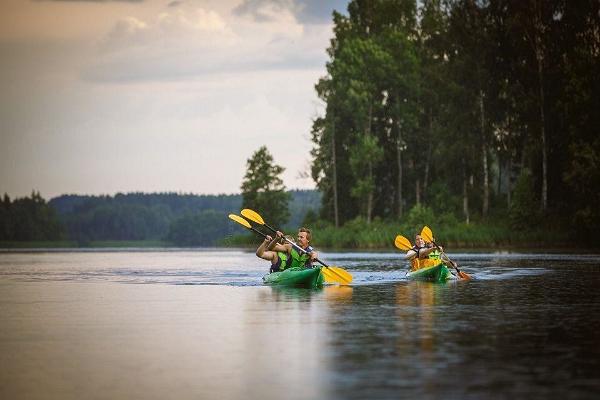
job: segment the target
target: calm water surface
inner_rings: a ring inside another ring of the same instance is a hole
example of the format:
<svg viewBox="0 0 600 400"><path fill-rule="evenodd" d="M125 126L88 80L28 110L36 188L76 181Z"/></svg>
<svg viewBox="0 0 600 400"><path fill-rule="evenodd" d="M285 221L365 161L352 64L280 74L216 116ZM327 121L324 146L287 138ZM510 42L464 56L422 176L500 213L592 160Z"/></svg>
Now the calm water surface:
<svg viewBox="0 0 600 400"><path fill-rule="evenodd" d="M0 252L0 398L5 399L284 399L359 399L372 398L479 399L536 398L597 399L600 394L600 264L599 255L521 254L450 254L475 280L433 284L407 281L404 276L406 266L397 253L321 253L321 258L350 271L356 279L351 287L332 286L317 290L263 287L261 277L269 267L250 252L214 250L171 250L131 251L50 252Z"/></svg>

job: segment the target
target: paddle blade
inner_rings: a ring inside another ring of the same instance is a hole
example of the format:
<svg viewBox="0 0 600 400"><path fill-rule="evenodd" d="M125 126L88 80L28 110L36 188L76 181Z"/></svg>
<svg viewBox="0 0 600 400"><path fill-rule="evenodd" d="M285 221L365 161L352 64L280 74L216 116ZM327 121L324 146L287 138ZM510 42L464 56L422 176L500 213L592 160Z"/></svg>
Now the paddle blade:
<svg viewBox="0 0 600 400"><path fill-rule="evenodd" d="M428 226L424 226L421 232L421 237L427 242L433 242L433 235L432 231Z"/></svg>
<svg viewBox="0 0 600 400"><path fill-rule="evenodd" d="M324 277L325 282L328 283L339 283L338 280L337 276L334 275L329 271L326 272L326 268L322 267L324 268L321 268L321 271Z"/></svg>
<svg viewBox="0 0 600 400"><path fill-rule="evenodd" d="M394 243L396 247L402 250L407 251L411 249L413 247L409 240L405 237L401 235L397 235Z"/></svg>
<svg viewBox="0 0 600 400"><path fill-rule="evenodd" d="M265 225L265 223L261 216L256 212L250 209L243 209L241 212L242 216L243 216L256 223L261 225Z"/></svg>
<svg viewBox="0 0 600 400"><path fill-rule="evenodd" d="M334 282L339 283L343 285L347 285L351 283L353 278L351 274L341 268L337 267L322 267L321 270L325 278L326 282Z"/></svg>
<svg viewBox="0 0 600 400"><path fill-rule="evenodd" d="M339 267L333 266L326 268L330 270L340 278L340 279L344 281L345 284L349 284L353 281L353 277L350 273L343 269Z"/></svg>
<svg viewBox="0 0 600 400"><path fill-rule="evenodd" d="M459 277L463 279L468 280L472 279L472 277L468 274L461 270L462 271L458 271L458 273Z"/></svg>
<svg viewBox="0 0 600 400"><path fill-rule="evenodd" d="M229 218L234 221L240 224L249 229L251 229L251 226L249 222L243 218L237 215L233 214L229 214Z"/></svg>

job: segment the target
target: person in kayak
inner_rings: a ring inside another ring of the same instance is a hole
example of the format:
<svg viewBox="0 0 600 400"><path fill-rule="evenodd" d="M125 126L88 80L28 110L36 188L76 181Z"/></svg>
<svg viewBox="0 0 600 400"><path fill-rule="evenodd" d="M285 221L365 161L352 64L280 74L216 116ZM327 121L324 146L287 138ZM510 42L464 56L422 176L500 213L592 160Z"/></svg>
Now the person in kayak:
<svg viewBox="0 0 600 400"><path fill-rule="evenodd" d="M272 238L271 236L267 235L264 240L257 249L256 252L257 257L258 257L271 262L270 273L282 271L290 267L290 254L286 251L278 251L273 248L281 241L283 236ZM286 237L289 240L293 239L290 237Z"/></svg>
<svg viewBox="0 0 600 400"><path fill-rule="evenodd" d="M415 271L422 268L434 265L440 262L439 257L439 252L443 249L434 247L432 243L426 243L419 233L415 237L415 244L406 254L406 259L410 261L411 271Z"/></svg>
<svg viewBox="0 0 600 400"><path fill-rule="evenodd" d="M298 230L297 240L294 245L287 241L282 244L277 243L280 240L275 240L275 243L272 248L273 251L289 254L289 268L312 268L312 262L318 258L318 253L310 246L311 236L311 230L303 227ZM280 238L283 237L283 233L277 230L276 234L276 238Z"/></svg>

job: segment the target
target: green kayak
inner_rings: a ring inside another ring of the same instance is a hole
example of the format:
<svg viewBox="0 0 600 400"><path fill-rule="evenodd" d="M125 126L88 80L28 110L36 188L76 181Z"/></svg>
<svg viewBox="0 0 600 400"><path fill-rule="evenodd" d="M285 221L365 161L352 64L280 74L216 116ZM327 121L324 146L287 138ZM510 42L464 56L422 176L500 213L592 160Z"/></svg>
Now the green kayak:
<svg viewBox="0 0 600 400"><path fill-rule="evenodd" d="M415 271L411 271L407 273L407 278L415 280L420 280L436 282L444 282L451 278L451 274L447 266L443 263L439 263L439 264L429 267L419 269Z"/></svg>
<svg viewBox="0 0 600 400"><path fill-rule="evenodd" d="M324 278L320 267L316 267L314 268L290 268L280 272L273 272L263 277L263 283L271 285L276 285L292 287L316 288L323 286Z"/></svg>

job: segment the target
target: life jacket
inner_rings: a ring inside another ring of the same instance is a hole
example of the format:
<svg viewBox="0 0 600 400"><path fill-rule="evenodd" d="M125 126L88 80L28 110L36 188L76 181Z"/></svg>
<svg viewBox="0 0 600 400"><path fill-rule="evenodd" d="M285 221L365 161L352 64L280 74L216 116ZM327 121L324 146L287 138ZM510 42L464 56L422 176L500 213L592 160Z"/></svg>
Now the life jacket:
<svg viewBox="0 0 600 400"><path fill-rule="evenodd" d="M425 249L426 247L420 248L415 246L411 249L416 252L417 256L411 260L411 271L415 271L419 269L433 266L438 265L441 261L441 256L439 250L437 249L428 254L428 257L424 259L419 259L419 253L420 249Z"/></svg>
<svg viewBox="0 0 600 400"><path fill-rule="evenodd" d="M270 273L275 272L283 271L290 266L290 261L291 261L288 253L282 252L277 252L278 259L277 263L271 265Z"/></svg>
<svg viewBox="0 0 600 400"><path fill-rule="evenodd" d="M310 262L310 256L308 253L313 252L313 247L309 246L305 249L306 253L300 254L293 246L290 252L290 267L293 268L297 267L302 268L311 268L312 266Z"/></svg>
<svg viewBox="0 0 600 400"><path fill-rule="evenodd" d="M437 260L437 261L441 261L441 254L439 250L439 249L436 248L435 250L428 254L428 259Z"/></svg>
<svg viewBox="0 0 600 400"><path fill-rule="evenodd" d="M421 268L421 261L419 257L419 252L421 248L416 246L413 246L411 250L416 252L416 256L410 260L411 271L415 271Z"/></svg>

